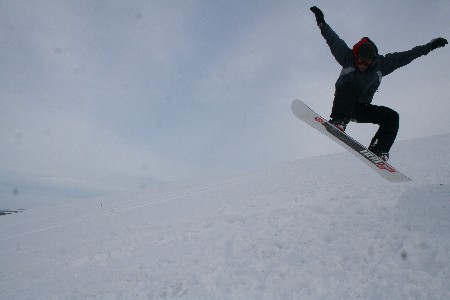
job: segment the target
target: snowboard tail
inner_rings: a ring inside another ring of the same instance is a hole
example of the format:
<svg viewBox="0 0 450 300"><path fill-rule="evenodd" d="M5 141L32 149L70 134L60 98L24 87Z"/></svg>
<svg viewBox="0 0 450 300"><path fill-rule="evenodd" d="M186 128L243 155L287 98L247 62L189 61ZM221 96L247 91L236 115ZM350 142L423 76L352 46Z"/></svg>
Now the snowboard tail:
<svg viewBox="0 0 450 300"><path fill-rule="evenodd" d="M391 165L386 162L357 141L344 132L341 131L315 112L304 103L297 99L292 102L291 109L295 116L317 130L327 136L353 154L385 179L391 182L407 182L412 180L397 170Z"/></svg>

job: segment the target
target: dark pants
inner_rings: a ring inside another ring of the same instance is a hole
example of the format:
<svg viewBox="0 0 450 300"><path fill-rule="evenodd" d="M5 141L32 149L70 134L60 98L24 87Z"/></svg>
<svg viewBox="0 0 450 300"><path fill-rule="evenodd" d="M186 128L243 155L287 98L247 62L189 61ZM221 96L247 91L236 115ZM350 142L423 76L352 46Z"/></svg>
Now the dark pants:
<svg viewBox="0 0 450 300"><path fill-rule="evenodd" d="M335 98L333 103L332 118L347 119L361 123L369 123L378 124L379 128L372 140L370 145L375 145L376 149L388 153L396 138L399 127L399 114L395 111L387 107L368 104L359 103L353 95L358 94L358 91L352 93L350 89L345 89L340 92L336 91Z"/></svg>
<svg viewBox="0 0 450 300"><path fill-rule="evenodd" d="M399 127L399 114L395 111L387 107L368 104L357 104L355 110L351 116L351 119L359 123L369 123L378 124L380 127L372 139L371 144L377 149L382 152L389 152L396 138Z"/></svg>

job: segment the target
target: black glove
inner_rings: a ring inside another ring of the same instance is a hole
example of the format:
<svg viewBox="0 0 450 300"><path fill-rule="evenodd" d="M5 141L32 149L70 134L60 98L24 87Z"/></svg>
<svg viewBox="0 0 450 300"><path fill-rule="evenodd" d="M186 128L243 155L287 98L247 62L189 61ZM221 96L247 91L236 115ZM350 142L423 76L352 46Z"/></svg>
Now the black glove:
<svg viewBox="0 0 450 300"><path fill-rule="evenodd" d="M434 39L430 42L430 46L431 50L435 50L437 48L443 47L447 44L448 44L447 40L444 38L441 37Z"/></svg>
<svg viewBox="0 0 450 300"><path fill-rule="evenodd" d="M325 24L324 18L324 14L323 13L318 7L314 6L309 9L315 14L316 20L318 26L321 27Z"/></svg>

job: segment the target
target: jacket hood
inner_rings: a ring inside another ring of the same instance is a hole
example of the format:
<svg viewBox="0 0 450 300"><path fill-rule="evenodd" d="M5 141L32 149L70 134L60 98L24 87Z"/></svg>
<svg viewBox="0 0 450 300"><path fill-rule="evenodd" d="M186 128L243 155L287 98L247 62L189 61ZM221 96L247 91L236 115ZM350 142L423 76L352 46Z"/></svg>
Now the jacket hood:
<svg viewBox="0 0 450 300"><path fill-rule="evenodd" d="M376 61L378 54L378 49L376 45L367 37L363 37L362 39L353 46L352 51L354 61L355 65L356 65L358 57L358 52L360 47L364 44L368 44L372 45L375 49L375 56L372 64L373 66L376 62Z"/></svg>

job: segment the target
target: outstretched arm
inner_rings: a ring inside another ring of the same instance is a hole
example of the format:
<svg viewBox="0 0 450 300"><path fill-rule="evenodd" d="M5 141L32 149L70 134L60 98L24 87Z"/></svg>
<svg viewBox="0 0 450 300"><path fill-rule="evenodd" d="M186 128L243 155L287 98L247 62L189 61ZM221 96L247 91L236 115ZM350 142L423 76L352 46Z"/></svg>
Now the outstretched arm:
<svg viewBox="0 0 450 300"><path fill-rule="evenodd" d="M315 14L317 24L321 31L322 35L325 39L330 48L331 51L337 62L342 66L346 66L351 63L351 49L347 45L332 29L325 21L323 13L318 7L314 6L309 9Z"/></svg>
<svg viewBox="0 0 450 300"><path fill-rule="evenodd" d="M384 56L381 60L381 71L383 75L387 75L395 70L408 64L415 59L428 54L429 52L441 47L443 47L448 43L446 39L442 38L437 38L422 46L417 46L410 50L401 52L391 53Z"/></svg>

